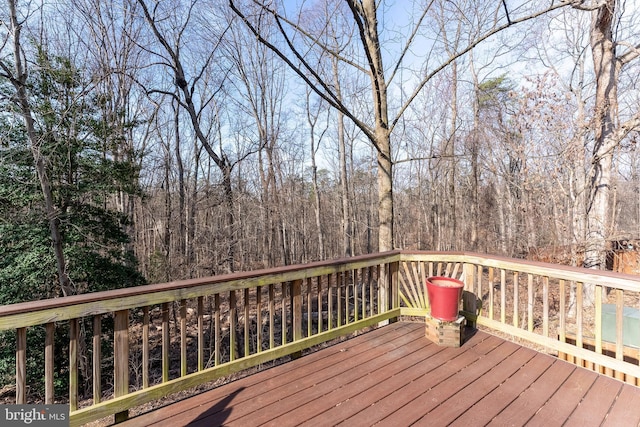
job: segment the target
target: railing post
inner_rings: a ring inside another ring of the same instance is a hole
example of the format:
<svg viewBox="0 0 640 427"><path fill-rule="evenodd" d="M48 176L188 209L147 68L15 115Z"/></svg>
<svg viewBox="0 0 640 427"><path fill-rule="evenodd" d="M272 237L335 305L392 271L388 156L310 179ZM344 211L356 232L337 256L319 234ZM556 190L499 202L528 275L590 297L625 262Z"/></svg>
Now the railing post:
<svg viewBox="0 0 640 427"><path fill-rule="evenodd" d="M399 260L382 266L379 270L380 271L379 282L379 313L383 313L388 311L392 308L396 308L399 306L398 299L398 288ZM393 318L380 323L383 325L397 321L397 318Z"/></svg>
<svg viewBox="0 0 640 427"><path fill-rule="evenodd" d="M187 320L186 299L181 299L179 308L180 320L180 376L186 376L188 371L187 356Z"/></svg>
<svg viewBox="0 0 640 427"><path fill-rule="evenodd" d="M78 360L79 338L79 319L71 319L69 322L69 395L69 405L70 411L74 411L78 409L78 384L79 380L78 371Z"/></svg>
<svg viewBox="0 0 640 427"><path fill-rule="evenodd" d="M161 333L162 339L162 382L167 382L169 379L169 359L170 343L169 304L165 302L161 304L162 322L162 329Z"/></svg>
<svg viewBox="0 0 640 427"><path fill-rule="evenodd" d="M475 264L465 263L463 265L463 274L465 286L465 290L475 293L474 285L475 283Z"/></svg>
<svg viewBox="0 0 640 427"><path fill-rule="evenodd" d="M399 278L399 266L401 262L397 261L389 264L389 286L390 290L389 295L390 300L386 307L392 309L399 308L398 284Z"/></svg>
<svg viewBox="0 0 640 427"><path fill-rule="evenodd" d="M26 332L26 327L21 327L16 330L16 404L26 404L26 349L27 345Z"/></svg>
<svg viewBox="0 0 640 427"><path fill-rule="evenodd" d="M476 317L478 314L478 296L476 295L474 287L475 283L475 277L476 267L474 264L466 263L463 266L463 274L465 286L465 289L463 293L463 311L466 313L471 313L475 316L471 319L467 318L468 325L475 328L476 326Z"/></svg>
<svg viewBox="0 0 640 427"><path fill-rule="evenodd" d="M101 366L102 360L101 343L102 323L100 315L95 315L93 319L93 338L92 336L93 352L93 400L94 404L100 403L102 391L101 384L102 371Z"/></svg>
<svg viewBox="0 0 640 427"><path fill-rule="evenodd" d="M302 299L302 279L292 281L291 286L291 293L292 305L291 303L292 315L293 343L303 338L302 333L302 308L303 304ZM294 359L300 358L303 352L299 351L292 354L291 357Z"/></svg>
<svg viewBox="0 0 640 427"><path fill-rule="evenodd" d="M302 279L297 280L293 281L291 291L292 289L292 296L293 302L292 306L293 316L293 341L295 342L302 339L302 308L303 304L302 299Z"/></svg>
<svg viewBox="0 0 640 427"><path fill-rule="evenodd" d="M116 398L128 394L129 380L129 338L128 331L129 323L128 318L129 310L121 310L114 313L114 393ZM119 413L115 414L115 423L123 422L128 419L128 411L124 411Z"/></svg>
<svg viewBox="0 0 640 427"><path fill-rule="evenodd" d="M54 387L54 368L55 346L55 323L51 322L48 322L45 327L46 332L45 341L45 404L53 404L55 396Z"/></svg>

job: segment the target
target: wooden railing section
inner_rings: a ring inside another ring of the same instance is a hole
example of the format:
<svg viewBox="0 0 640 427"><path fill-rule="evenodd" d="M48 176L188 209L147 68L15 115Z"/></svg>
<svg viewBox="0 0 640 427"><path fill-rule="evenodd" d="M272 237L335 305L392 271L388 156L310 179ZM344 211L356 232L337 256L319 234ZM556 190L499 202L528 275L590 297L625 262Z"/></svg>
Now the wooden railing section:
<svg viewBox="0 0 640 427"><path fill-rule="evenodd" d="M303 350L399 316L399 309L390 310L394 304L392 284L398 253L351 258L347 260L318 263L146 286L0 307L0 331L15 330L16 365L16 403L35 403L27 390L44 389L44 403L64 402L70 404L70 425L80 425L115 414L115 422L126 419L131 408L248 368L286 356L299 354ZM27 330L43 331L45 379L27 377ZM54 379L68 370L68 394L56 395ZM61 352L68 353L68 367L61 369L55 363ZM53 341L57 330L68 333L68 344Z"/></svg>
<svg viewBox="0 0 640 427"><path fill-rule="evenodd" d="M470 322L504 334L507 338L525 341L534 345L537 349L549 352L578 365L613 377L640 387L640 347L625 345L623 338L623 308L640 309L640 277L616 273L499 257L465 253L435 253L403 252L401 258L399 284L399 298L409 309L402 309L401 313L419 315L427 312L426 305L421 304L426 298L418 293L426 291L421 284L426 276L442 275L455 277L465 282L465 289L463 313ZM603 335L603 304L615 305L615 338L605 341ZM587 287L592 287L593 300L586 299ZM640 327L638 323L631 323L631 327Z"/></svg>
<svg viewBox="0 0 640 427"><path fill-rule="evenodd" d="M402 316L424 316L429 310L424 283L427 277L436 275L460 278L466 283L463 312L470 323L488 328L584 366L638 385L640 350L624 345L622 337L622 315L624 307L640 308L640 279L633 276L476 254L396 251L338 260L139 287L0 307L0 331L15 331L15 341L3 343L15 347L15 403L69 403L71 425L79 425L115 414L115 421L127 419L128 409L279 358L298 355L305 349ZM618 321L615 342L603 341L602 308L605 303L615 304ZM27 356L34 345L43 348L44 379L27 376ZM68 390L61 391L54 381L68 374ZM594 302L584 300L586 286L593 286ZM60 354L64 354L67 367L60 367ZM29 390L45 390L41 398Z"/></svg>

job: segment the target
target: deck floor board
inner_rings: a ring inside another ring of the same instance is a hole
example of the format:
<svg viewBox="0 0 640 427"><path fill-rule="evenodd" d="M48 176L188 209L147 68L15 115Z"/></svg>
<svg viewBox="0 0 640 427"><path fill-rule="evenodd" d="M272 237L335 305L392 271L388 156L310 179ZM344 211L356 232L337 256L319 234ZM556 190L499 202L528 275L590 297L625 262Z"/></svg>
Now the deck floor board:
<svg viewBox="0 0 640 427"><path fill-rule="evenodd" d="M439 347L425 338L423 324L400 321L288 362L130 419L119 426L125 427L150 426L161 427L237 425L246 426L271 425L282 427L298 425L319 426L345 425L351 427L377 425L475 426L480 425L567 425L594 426L603 424L615 426L636 425L640 422L640 389L603 376L479 331L469 338L461 348Z"/></svg>
<svg viewBox="0 0 640 427"><path fill-rule="evenodd" d="M554 359L547 355L537 353L532 359L525 364L517 371L491 392L485 395L468 410L454 421L451 425L453 427L468 427L474 425L486 425L506 408L526 390L529 385L543 374L551 365Z"/></svg>

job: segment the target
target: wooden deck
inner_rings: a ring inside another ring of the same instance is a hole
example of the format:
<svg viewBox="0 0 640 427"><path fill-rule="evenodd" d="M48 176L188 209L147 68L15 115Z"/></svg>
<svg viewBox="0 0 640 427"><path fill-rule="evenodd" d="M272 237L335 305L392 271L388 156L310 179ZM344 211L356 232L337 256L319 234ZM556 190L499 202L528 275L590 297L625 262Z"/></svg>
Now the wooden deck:
<svg viewBox="0 0 640 427"><path fill-rule="evenodd" d="M424 324L399 322L389 325L290 362L242 379L127 421L121 426L247 426L270 425L281 427L293 425L318 426L343 425L351 427L379 424L393 426L417 425L440 426L450 425L467 427L483 425L504 426L528 425L533 426L638 426L640 422L640 389L482 332L477 332L459 349L438 347L424 337Z"/></svg>

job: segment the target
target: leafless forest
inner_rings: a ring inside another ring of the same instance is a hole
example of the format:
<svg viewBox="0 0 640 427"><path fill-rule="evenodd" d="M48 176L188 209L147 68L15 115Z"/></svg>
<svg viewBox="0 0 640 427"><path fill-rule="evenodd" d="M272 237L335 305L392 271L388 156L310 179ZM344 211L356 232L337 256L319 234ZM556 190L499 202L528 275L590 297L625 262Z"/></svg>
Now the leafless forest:
<svg viewBox="0 0 640 427"><path fill-rule="evenodd" d="M19 144L29 148L28 165L38 196L28 203L13 200L0 221L13 224L28 211L48 220L49 246L55 255L61 293L80 292L79 279L68 280L74 254L67 239L72 232L65 215L76 205L63 202L66 188L82 188L86 178L75 162L112 160L130 167L119 170L118 184L94 190L91 202L125 217L120 223L130 240L119 248L132 251L147 282L161 282L401 248L474 251L523 257L534 247L585 248L585 266L599 267L607 241L640 238L640 60L640 7L636 1L430 1L319 0L315 1L113 0L26 1L8 0L0 13L2 106L2 182L13 182L17 160L9 152ZM77 124L84 108L91 120L102 123L101 132L82 130ZM30 81L50 65L49 87L43 76L38 86ZM71 150L71 141L97 141L94 146ZM42 104L56 110L58 119L51 124ZM117 180L106 172L94 179L108 184ZM91 234L85 233L78 244L88 244ZM0 193L0 204L11 199ZM50 160L62 152L60 163Z"/></svg>

